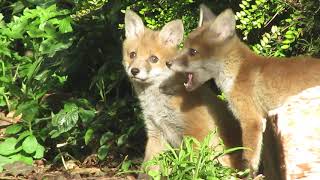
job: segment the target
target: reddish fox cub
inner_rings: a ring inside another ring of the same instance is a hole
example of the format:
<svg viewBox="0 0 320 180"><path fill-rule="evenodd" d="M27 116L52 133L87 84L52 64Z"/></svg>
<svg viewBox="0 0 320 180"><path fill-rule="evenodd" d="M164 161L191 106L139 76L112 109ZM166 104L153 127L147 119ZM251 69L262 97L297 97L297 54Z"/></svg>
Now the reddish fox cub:
<svg viewBox="0 0 320 180"><path fill-rule="evenodd" d="M252 149L244 152L244 157L245 165L251 168L254 174L258 168L262 141L262 136L264 125L264 120L267 116L268 112L280 106L289 98L309 88L320 86L320 60L309 57L300 57L284 58L264 57L254 54L237 36L235 30L235 16L231 9L227 9L216 17L209 9L202 5L199 27L189 34L185 42L184 49L176 56L171 60L167 62L167 66L171 69L177 72L184 72L188 74L188 81L184 85L188 91L192 91L196 89L209 79L213 78L220 89L224 92L230 108L234 115L240 122L242 130L242 138L243 146Z"/></svg>
<svg viewBox="0 0 320 180"><path fill-rule="evenodd" d="M183 83L187 77L182 73L175 73L166 67L166 61L177 54L177 45L182 41L184 32L182 21L178 20L172 21L168 23L159 31L153 31L145 27L140 17L131 10L127 10L125 14L125 34L126 38L123 44L123 66L132 84L139 99L144 117L148 139L146 147L144 161L150 160L155 155L164 150L167 143L175 147L179 146L182 140L183 136L187 135L195 138L201 140L210 132L218 128L220 138L223 139L226 146L231 147L241 146L241 131L239 126L234 122L237 122L229 111L226 104L218 99L209 87L203 86L190 93L185 90ZM236 163L240 161L239 153L235 153L230 162L225 162L230 166L237 167ZM173 90L168 94L160 90L162 86L171 86ZM217 143L218 139L212 143Z"/></svg>

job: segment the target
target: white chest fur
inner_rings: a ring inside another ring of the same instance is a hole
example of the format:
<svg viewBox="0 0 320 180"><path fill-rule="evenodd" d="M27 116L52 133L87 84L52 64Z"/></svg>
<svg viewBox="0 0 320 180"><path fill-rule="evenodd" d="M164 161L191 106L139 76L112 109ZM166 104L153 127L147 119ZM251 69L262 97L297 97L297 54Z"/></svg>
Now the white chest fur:
<svg viewBox="0 0 320 180"><path fill-rule="evenodd" d="M149 136L159 136L159 134L165 138L171 145L176 147L180 145L182 139L184 126L183 120L181 115L178 110L173 108L170 104L170 95L167 95L160 92L158 85L153 85L143 88L139 87L135 83L135 88L140 101L140 103L143 113L147 130Z"/></svg>

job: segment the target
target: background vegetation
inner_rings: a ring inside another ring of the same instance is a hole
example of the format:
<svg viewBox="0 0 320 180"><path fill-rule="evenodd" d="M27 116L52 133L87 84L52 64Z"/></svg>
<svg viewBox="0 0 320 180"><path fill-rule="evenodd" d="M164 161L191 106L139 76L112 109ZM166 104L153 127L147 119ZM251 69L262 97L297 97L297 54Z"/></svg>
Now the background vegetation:
<svg viewBox="0 0 320 180"><path fill-rule="evenodd" d="M0 159L0 172L5 164L20 161L31 164L36 160L44 159L50 163L59 164L65 159L73 159L82 161L91 154L96 154L101 163L106 162L111 166L118 166L108 162L113 161L122 161L128 154L129 157L142 156L144 148L145 137L138 103L121 65L121 45L124 38L123 24L124 10L129 8L139 13L149 28L158 29L171 20L182 18L187 33L195 27L198 19L198 4L205 3L217 14L226 8L231 8L236 12L238 33L251 47L257 53L269 56L288 56L304 54L316 56L320 56L320 5L318 0L229 0L224 1L214 0L207 1L195 0L179 0L175 1L165 0L154 1L150 0L90 0L86 1L72 0L47 1L39 0L0 0ZM130 166L131 162L127 161L123 169Z"/></svg>

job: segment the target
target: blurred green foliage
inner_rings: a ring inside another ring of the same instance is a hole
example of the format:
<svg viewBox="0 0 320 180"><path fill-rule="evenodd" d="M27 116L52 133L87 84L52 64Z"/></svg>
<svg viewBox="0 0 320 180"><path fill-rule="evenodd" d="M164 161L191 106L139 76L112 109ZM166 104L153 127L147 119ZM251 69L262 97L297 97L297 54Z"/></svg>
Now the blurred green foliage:
<svg viewBox="0 0 320 180"><path fill-rule="evenodd" d="M257 53L272 56L286 56L302 54L319 55L320 43L319 34L320 30L319 1L309 0L292 1L278 0L233 0L223 1L179 0L175 1L165 0L156 1L146 0L90 0L86 1L72 0L50 1L36 0L19 0L11 1L1 0L0 5L0 122L9 118L8 114L23 115L17 123L0 127L6 129L4 136L0 136L0 170L4 164L19 161L30 163L35 159L45 158L50 161L56 161L66 154L80 160L93 153L97 153L99 158L103 159L113 152L119 156L132 152L139 155L143 153L145 136L138 102L122 68L121 61L122 57L121 52L124 37L123 28L124 9L130 8L139 14L144 20L146 25L152 29L158 29L171 20L178 18L182 19L187 33L196 26L198 18L198 4L205 3L217 14L224 9L230 7L237 13L237 27L242 37Z"/></svg>

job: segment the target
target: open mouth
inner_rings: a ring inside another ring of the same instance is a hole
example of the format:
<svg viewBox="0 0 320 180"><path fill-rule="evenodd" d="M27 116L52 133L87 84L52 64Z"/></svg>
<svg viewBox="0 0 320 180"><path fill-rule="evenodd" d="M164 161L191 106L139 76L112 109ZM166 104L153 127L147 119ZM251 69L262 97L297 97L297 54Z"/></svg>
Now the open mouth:
<svg viewBox="0 0 320 180"><path fill-rule="evenodd" d="M147 80L145 79L138 78L134 76L131 76L131 80L132 79L135 81L141 82L145 82Z"/></svg>
<svg viewBox="0 0 320 180"><path fill-rule="evenodd" d="M186 73L187 75L187 82L184 83L185 88L187 89L191 89L193 85L193 77L194 77L193 73L188 73L190 72Z"/></svg>

